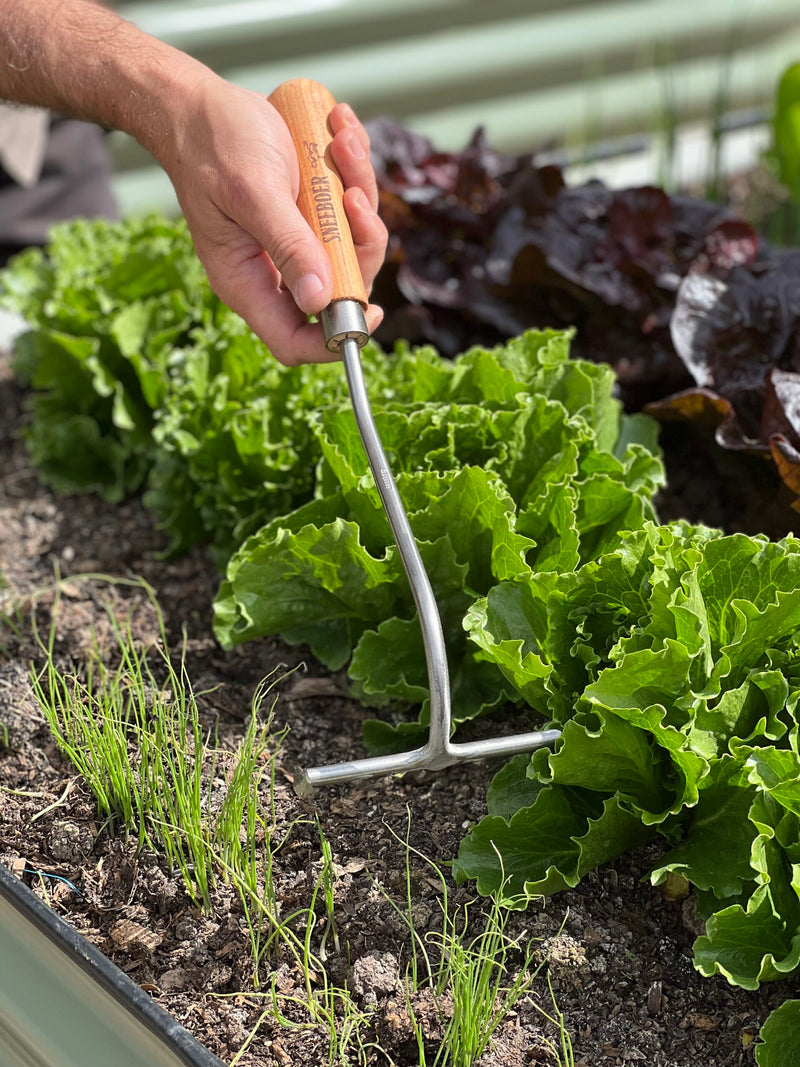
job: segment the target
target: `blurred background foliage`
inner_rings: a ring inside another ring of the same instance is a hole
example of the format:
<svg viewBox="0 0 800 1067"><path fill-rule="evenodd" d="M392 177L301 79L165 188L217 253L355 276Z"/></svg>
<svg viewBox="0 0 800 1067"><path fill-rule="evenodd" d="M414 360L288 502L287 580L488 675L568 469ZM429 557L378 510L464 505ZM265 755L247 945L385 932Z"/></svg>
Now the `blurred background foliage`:
<svg viewBox="0 0 800 1067"><path fill-rule="evenodd" d="M617 187L654 182L671 191L687 187L721 199L728 194L727 176L757 164L772 149L769 173L746 193L762 213L776 196L768 178L778 177L797 190L797 151L792 107L800 77L787 75L777 96L776 143L770 134L779 77L800 58L800 23L795 0L618 0L493 0L404 0L403 4L358 0L165 0L136 0L118 5L120 12L149 32L193 54L233 82L267 94L285 78L301 76L319 79L340 99L347 99L365 120L386 116L427 137L442 151L459 151L480 125L494 149L507 153L536 152L536 162L565 165L570 181L598 177ZM117 193L124 215L154 208L171 213L177 209L169 182L152 160L127 137L112 136ZM791 213L783 209L780 222L787 226Z"/></svg>

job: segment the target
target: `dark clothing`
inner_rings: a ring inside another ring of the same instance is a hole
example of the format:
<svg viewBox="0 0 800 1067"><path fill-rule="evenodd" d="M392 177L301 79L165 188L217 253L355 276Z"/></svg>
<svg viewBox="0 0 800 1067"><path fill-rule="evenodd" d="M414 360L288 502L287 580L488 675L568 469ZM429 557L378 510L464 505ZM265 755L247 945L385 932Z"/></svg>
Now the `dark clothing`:
<svg viewBox="0 0 800 1067"><path fill-rule="evenodd" d="M95 217L119 218L119 211L111 187L111 166L105 144L105 133L98 127L88 123L52 117L49 122L45 151L38 180L26 187L17 183L4 167L0 166L0 264L6 262L11 255L25 247L45 244L50 227L55 223L77 217Z"/></svg>

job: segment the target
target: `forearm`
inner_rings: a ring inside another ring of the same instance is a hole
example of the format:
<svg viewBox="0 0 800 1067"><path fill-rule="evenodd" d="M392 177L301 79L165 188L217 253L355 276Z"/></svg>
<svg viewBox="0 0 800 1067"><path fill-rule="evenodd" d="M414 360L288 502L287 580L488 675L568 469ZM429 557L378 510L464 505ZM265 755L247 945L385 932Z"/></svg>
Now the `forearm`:
<svg viewBox="0 0 800 1067"><path fill-rule="evenodd" d="M334 295L329 255L297 209L299 170L294 144L286 124L264 95L232 85L193 58L153 38L92 0L0 0L0 99L35 105L126 132L140 142L160 163L171 180L213 288L224 302L240 314L283 363L316 362L337 358L326 350L319 325L308 324L308 314L319 314ZM387 234L376 213L378 195L366 131L347 107L334 108L328 118L333 136L330 151L345 185L345 204L367 291L383 259ZM366 312L370 330L380 321L380 310L370 305Z"/></svg>
<svg viewBox="0 0 800 1067"><path fill-rule="evenodd" d="M88 0L0 0L0 99L48 108L60 114L93 121L107 128L121 129L133 136L159 159L173 138L174 106L202 79L216 77L199 62L140 31L118 15Z"/></svg>

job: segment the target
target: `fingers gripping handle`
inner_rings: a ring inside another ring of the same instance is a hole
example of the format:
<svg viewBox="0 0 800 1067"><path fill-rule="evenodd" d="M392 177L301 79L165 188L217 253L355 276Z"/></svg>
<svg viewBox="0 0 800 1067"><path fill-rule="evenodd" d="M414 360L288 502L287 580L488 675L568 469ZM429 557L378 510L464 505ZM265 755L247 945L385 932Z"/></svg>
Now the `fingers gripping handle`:
<svg viewBox="0 0 800 1067"><path fill-rule="evenodd" d="M298 205L304 217L328 251L334 270L334 300L353 299L366 308L367 298L343 203L343 184L331 158L330 147L332 136L329 125L329 115L335 105L335 99L325 87L309 79L295 79L284 83L274 90L269 99L286 123L293 139L300 167L300 183Z"/></svg>
<svg viewBox="0 0 800 1067"><path fill-rule="evenodd" d="M338 352L344 339L351 338L361 347L367 341L367 328L363 313L368 301L343 202L343 184L331 157L330 146L332 139L328 117L335 104L333 96L324 86L310 79L295 79L282 83L268 98L286 123L293 139L300 168L299 209L328 252L334 275L334 294L331 304L321 315L328 348Z"/></svg>

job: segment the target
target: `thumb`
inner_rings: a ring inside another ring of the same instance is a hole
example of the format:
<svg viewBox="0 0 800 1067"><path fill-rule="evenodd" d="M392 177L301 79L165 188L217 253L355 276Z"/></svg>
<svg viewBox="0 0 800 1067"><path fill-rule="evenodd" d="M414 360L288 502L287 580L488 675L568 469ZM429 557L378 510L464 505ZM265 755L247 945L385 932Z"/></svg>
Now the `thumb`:
<svg viewBox="0 0 800 1067"><path fill-rule="evenodd" d="M253 183L253 189L258 191L258 200L254 202L248 195L244 201L252 206L254 227L250 232L259 241L279 273L285 287L290 290L299 309L306 314L319 313L330 301L333 294L333 271L327 251L299 209L297 200L300 189L300 165L294 140L284 119L270 102L266 113L274 120L270 124L270 135L264 139L271 151L264 154L261 164L272 155L272 165L267 169L268 181L263 183L264 171L259 169L259 180ZM266 117L262 104L259 109L262 122Z"/></svg>
<svg viewBox="0 0 800 1067"><path fill-rule="evenodd" d="M292 293L296 304L305 313L317 313L329 304L333 291L333 272L328 254L296 205L288 187L272 196L267 204L263 223L254 234L259 240L281 276L285 285Z"/></svg>

